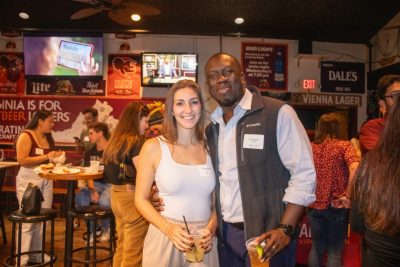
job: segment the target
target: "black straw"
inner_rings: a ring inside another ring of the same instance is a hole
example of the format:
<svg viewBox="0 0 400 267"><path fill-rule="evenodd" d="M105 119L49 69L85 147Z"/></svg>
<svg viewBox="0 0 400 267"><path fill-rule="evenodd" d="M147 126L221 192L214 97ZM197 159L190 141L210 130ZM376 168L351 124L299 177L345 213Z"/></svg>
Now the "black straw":
<svg viewBox="0 0 400 267"><path fill-rule="evenodd" d="M194 254L195 260L198 261L196 254L197 253L197 249L195 245L194 245L192 249ZM186 229L189 235L190 235L190 233L187 222L184 215L183 216L184 221L186 228Z"/></svg>
<svg viewBox="0 0 400 267"><path fill-rule="evenodd" d="M190 234L190 233L187 222L184 215L183 216L184 221L188 234Z"/></svg>

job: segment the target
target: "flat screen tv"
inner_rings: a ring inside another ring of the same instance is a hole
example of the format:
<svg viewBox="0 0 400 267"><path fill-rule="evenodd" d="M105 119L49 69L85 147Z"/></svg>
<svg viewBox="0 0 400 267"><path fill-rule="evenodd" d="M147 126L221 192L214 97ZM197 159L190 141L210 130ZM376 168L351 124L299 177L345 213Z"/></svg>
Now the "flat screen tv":
<svg viewBox="0 0 400 267"><path fill-rule="evenodd" d="M180 80L185 79L190 79L197 82L198 59L197 54L191 53L176 53L154 52L144 52L141 54L142 58L142 68L141 85L145 87L156 86L161 86L168 87Z"/></svg>
<svg viewBox="0 0 400 267"><path fill-rule="evenodd" d="M62 36L44 35L29 35L23 37L24 49L25 75L30 76L103 76L103 39L101 35L91 36L78 36L74 35Z"/></svg>

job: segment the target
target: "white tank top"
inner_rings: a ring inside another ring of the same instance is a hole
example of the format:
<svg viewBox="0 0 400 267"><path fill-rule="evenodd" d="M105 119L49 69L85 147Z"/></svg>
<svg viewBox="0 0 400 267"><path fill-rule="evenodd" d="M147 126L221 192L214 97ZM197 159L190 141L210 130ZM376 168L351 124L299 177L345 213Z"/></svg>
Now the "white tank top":
<svg viewBox="0 0 400 267"><path fill-rule="evenodd" d="M160 162L156 171L155 177L155 181L159 190L159 194L163 199L165 205L161 215L168 218L183 221L183 215L189 221L204 221L209 219L211 212L211 195L215 186L215 177L210 157L208 154L206 164L196 165L188 165L177 163L173 158L166 142L162 138L157 137L160 144L162 153Z"/></svg>

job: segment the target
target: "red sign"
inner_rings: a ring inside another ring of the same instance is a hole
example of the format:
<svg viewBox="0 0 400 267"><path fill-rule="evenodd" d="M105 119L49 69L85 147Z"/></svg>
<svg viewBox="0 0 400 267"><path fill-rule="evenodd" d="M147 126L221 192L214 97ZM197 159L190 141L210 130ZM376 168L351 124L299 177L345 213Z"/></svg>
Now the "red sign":
<svg viewBox="0 0 400 267"><path fill-rule="evenodd" d="M0 143L6 143L11 144L22 130L27 123L32 117L35 111L42 109L48 110L53 112L55 123L52 134L57 143L68 144L74 143L73 136L79 136L80 132L84 128L82 110L88 107L92 107L97 109L99 113L99 121L107 123L111 129L115 126L120 115L124 107L133 100L129 99L109 99L58 97L57 98L43 97L39 98L35 97L0 97Z"/></svg>
<svg viewBox="0 0 400 267"><path fill-rule="evenodd" d="M301 81L301 85L302 89L312 91L310 90L314 90L316 89L316 85L317 83L315 79L304 79L302 80Z"/></svg>
<svg viewBox="0 0 400 267"><path fill-rule="evenodd" d="M247 84L250 85L256 86L261 90L271 89L274 90L283 90L287 91L288 76L287 72L288 64L288 46L285 44L252 43L251 43L242 43L242 63L244 76Z"/></svg>
<svg viewBox="0 0 400 267"><path fill-rule="evenodd" d="M140 54L115 54L113 55L109 55L108 65L107 92L107 96L115 98L119 98L140 99L141 75L141 59Z"/></svg>
<svg viewBox="0 0 400 267"><path fill-rule="evenodd" d="M0 55L0 94L15 95L23 95L24 93L25 82L24 73L24 68L23 53L1 52Z"/></svg>
<svg viewBox="0 0 400 267"><path fill-rule="evenodd" d="M299 237L297 241L296 258L296 263L306 265L312 244L311 227L307 216L304 216L301 222L300 226L301 228ZM361 257L360 253L361 251L360 247L361 239L359 234L355 233L349 232L345 241L345 247L343 253L343 267L357 267L361 266Z"/></svg>

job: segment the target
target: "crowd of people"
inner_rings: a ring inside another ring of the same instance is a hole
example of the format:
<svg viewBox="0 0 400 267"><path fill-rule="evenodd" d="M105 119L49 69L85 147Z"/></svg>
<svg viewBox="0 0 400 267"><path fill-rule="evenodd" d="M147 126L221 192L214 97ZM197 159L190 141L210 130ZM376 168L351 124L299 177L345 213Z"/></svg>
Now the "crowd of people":
<svg viewBox="0 0 400 267"><path fill-rule="evenodd" d="M400 234L400 170L398 166L400 143L400 76L383 77L378 85L385 107L385 113L382 134L377 137L377 145L361 159L351 142L342 137L338 115L334 113L321 115L317 125L315 139L311 144L305 130L292 107L282 101L262 96L247 89L241 66L237 58L225 53L217 53L208 60L204 72L209 93L218 104L211 116L207 117L201 89L195 82L188 80L178 81L170 90L165 100L162 135L144 141L144 134L148 126L150 111L146 105L135 102L126 106L111 134L106 124L97 121L97 110L87 108L84 113L87 128L77 140L77 150L83 154L83 162L86 167L91 156L99 156L105 166L103 179L91 181L80 189L76 199L77 207L95 203L112 209L116 222L117 244L112 266L198 266L251 267L245 241L255 236L260 249L258 261L268 262L271 267L295 267L296 243L299 232L299 223L306 211L310 220L313 243L308 262L309 266L325 266L324 254L327 254L326 266L341 266L350 208L356 209L363 219L364 236L363 241L362 266L400 266ZM19 203L28 183L34 183L41 188L45 200L41 207L51 208L52 203L52 182L41 178L32 169L42 163L57 161L65 152L56 150L50 133L54 124L51 112L38 110L16 141L17 159L21 166L17 179L17 195ZM23 226L22 251L39 250L40 225L27 224ZM193 263L186 260L185 254L193 249L194 241L190 233L194 228L201 229L202 239L200 244L205 253L203 261ZM109 239L109 221L102 224L102 242ZM122 163L131 172L121 177L120 168ZM366 123L360 134L361 145L368 128ZM36 260L25 255L22 264Z"/></svg>

